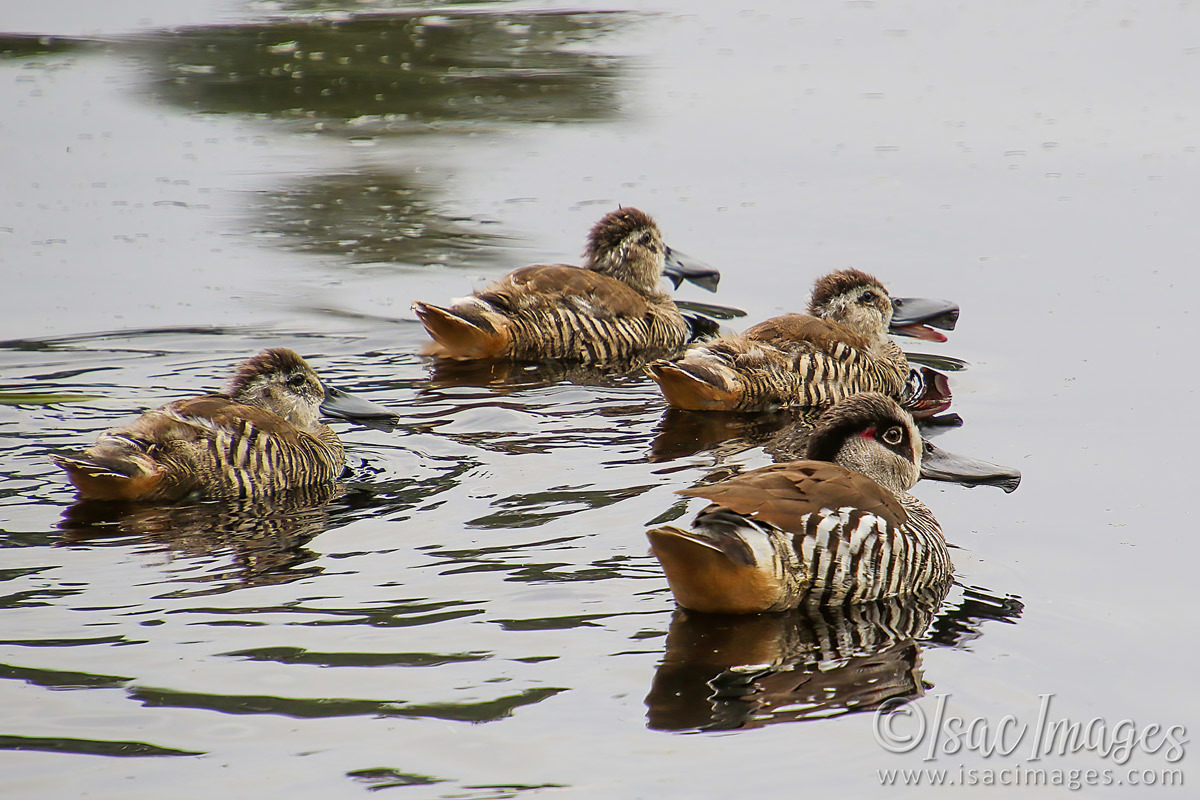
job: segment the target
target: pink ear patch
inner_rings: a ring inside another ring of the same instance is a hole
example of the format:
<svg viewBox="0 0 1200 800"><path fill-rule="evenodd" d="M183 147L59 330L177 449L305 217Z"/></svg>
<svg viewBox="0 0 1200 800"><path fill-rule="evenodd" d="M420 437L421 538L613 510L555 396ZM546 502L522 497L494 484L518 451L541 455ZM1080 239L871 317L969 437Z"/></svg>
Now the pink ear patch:
<svg viewBox="0 0 1200 800"><path fill-rule="evenodd" d="M861 438L868 439L874 439L876 435L876 426L870 426L859 434Z"/></svg>

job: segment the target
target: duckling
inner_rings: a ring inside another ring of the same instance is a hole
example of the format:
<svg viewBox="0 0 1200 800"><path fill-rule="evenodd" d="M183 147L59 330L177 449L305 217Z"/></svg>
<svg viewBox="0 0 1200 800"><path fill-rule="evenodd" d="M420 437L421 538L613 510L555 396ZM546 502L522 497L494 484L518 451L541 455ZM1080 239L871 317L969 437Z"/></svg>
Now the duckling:
<svg viewBox="0 0 1200 800"><path fill-rule="evenodd" d="M739 614L786 610L803 604L834 605L863 602L935 589L951 577L952 566L941 528L928 507L907 492L923 474L923 452L930 460L959 458L924 444L910 415L890 398L878 393L860 393L843 400L822 414L812 434L806 460L770 465L715 484L681 490L678 494L711 500L686 531L669 525L646 532L678 604L694 611ZM927 477L955 481L961 477L957 468L924 464Z"/></svg>
<svg viewBox="0 0 1200 800"><path fill-rule="evenodd" d="M424 353L451 359L563 360L599 364L640 355L661 356L677 352L692 337L692 326L659 285L664 274L678 285L687 279L714 291L720 274L711 268L691 264L665 244L655 220L636 208L624 207L608 213L590 230L582 268L565 265L535 265L521 268L471 296L453 301L448 308L417 301L412 307L434 341Z"/></svg>
<svg viewBox="0 0 1200 800"><path fill-rule="evenodd" d="M671 406L687 410L764 411L793 406L826 406L859 391L876 391L900 399L909 389L910 366L901 348L887 335L893 321L893 301L879 279L855 269L832 272L816 281L807 314L789 314L765 320L739 335L724 336L694 345L677 361L657 360L647 368ZM930 319L945 315L952 304L904 299L912 308L920 305ZM905 330L934 333L909 316Z"/></svg>
<svg viewBox="0 0 1200 800"><path fill-rule="evenodd" d="M329 393L312 368L293 350L272 347L241 363L225 392L178 400L147 412L128 425L103 432L94 445L78 456L53 455L52 461L66 472L82 500L154 501L167 502L198 496L223 499L264 497L288 489L332 482L342 474L346 463L343 446L333 430L318 420L318 413L360 415L387 414L386 409L330 387Z"/></svg>

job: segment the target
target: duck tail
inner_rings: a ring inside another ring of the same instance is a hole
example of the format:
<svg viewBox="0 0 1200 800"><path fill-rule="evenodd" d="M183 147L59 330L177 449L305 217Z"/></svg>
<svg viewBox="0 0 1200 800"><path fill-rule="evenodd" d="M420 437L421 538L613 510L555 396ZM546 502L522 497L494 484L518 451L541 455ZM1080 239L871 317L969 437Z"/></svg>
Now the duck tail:
<svg viewBox="0 0 1200 800"><path fill-rule="evenodd" d="M693 411L730 411L738 409L743 393L741 384L734 371L720 364L692 363L686 360L673 362L659 359L646 367L650 375L658 384L667 402L673 407Z"/></svg>
<svg viewBox="0 0 1200 800"><path fill-rule="evenodd" d="M677 603L682 607L701 612L739 614L764 612L777 609L784 595L783 583L773 570L774 559L756 558L755 544L766 544L765 534L755 529L747 534L764 537L762 542L749 543L741 530L723 526L701 526L693 530L683 530L669 525L647 531L652 552L658 558Z"/></svg>
<svg viewBox="0 0 1200 800"><path fill-rule="evenodd" d="M464 360L498 358L506 356L510 343L510 337L505 319L476 306L459 306L449 309L418 301L412 307L434 342L427 346L422 354Z"/></svg>
<svg viewBox="0 0 1200 800"><path fill-rule="evenodd" d="M143 448L122 436L106 435L91 449L79 456L51 455L53 462L64 470L82 500L134 501L152 498L160 487L166 472Z"/></svg>

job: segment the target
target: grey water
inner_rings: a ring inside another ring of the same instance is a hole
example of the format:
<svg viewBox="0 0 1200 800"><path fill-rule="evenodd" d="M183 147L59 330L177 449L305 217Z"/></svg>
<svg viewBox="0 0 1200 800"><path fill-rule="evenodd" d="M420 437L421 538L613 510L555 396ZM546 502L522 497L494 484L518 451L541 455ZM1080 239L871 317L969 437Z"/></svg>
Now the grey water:
<svg viewBox="0 0 1200 800"><path fill-rule="evenodd" d="M1033 733L1041 711L1100 730L1199 729L1193 582L1200 551L1188 505L1200 462L1191 443L1200 241L1200 9L1190 4L869 2L635 3L175 0L110 4L65 0L0 10L0 797L349 797L380 790L406 797L713 797L752 792L924 796L918 786L884 785L883 770L941 768L968 794L990 773L995 793L1074 796L1066 772L1107 771L1109 796L1150 796L1187 781L1194 756L1143 742L1126 761L1096 745L1031 759L1028 738L1009 756L935 739L939 712L997 731L1006 714ZM802 308L814 277L850 265L878 274L896 294L954 299L963 315L945 344L905 341L906 350L968 362L949 376L962 427L938 433L938 446L1022 470L1016 493L922 482L915 491L936 513L952 546L956 583L947 596L846 612L713 620L677 611L643 530L696 509L672 491L772 461L760 437L728 447L667 410L644 375L529 367L445 368L419 355L425 337L409 303L457 297L524 263L576 261L591 223L621 203L652 213L670 244L723 269L717 296L686 286L678 296L743 308L749 321ZM235 362L268 346L294 347L329 381L396 409L394 425L337 424L352 465L337 496L267 509L203 503L113 515L80 507L49 454L88 446L100 431L161 402L221 387ZM1026 790L1014 774L1058 770L1059 782ZM930 724L906 752L881 738ZM874 713L888 699L908 701L907 712Z"/></svg>

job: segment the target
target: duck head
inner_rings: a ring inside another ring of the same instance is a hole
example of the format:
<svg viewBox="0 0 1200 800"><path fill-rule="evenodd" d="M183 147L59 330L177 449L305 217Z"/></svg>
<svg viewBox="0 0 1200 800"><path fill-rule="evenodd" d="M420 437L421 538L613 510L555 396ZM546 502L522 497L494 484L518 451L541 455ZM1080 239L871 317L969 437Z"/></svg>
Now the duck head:
<svg viewBox="0 0 1200 800"><path fill-rule="evenodd" d="M644 294L656 294L661 279L665 274L677 288L684 279L690 281L714 292L721 276L718 271L667 247L655 220L636 208L623 207L607 214L595 224L589 234L583 257L585 267L623 281Z"/></svg>
<svg viewBox="0 0 1200 800"><path fill-rule="evenodd" d="M288 348L270 348L243 362L228 385L226 394L241 403L262 408L276 414L301 430L312 431L318 429L320 414L356 421L394 417L395 413L385 407L324 383L301 356Z"/></svg>
<svg viewBox="0 0 1200 800"><path fill-rule="evenodd" d="M890 296L881 282L873 276L854 268L830 273L816 280L808 308L808 314L841 324L874 342L884 340L892 321L893 309Z"/></svg>
<svg viewBox="0 0 1200 800"><path fill-rule="evenodd" d="M242 362L227 387L226 394L238 402L270 411L300 429L310 431L317 427L320 407L325 398L325 390L318 376L301 356L288 348L270 348Z"/></svg>
<svg viewBox="0 0 1200 800"><path fill-rule="evenodd" d="M808 310L808 314L837 322L873 339L889 333L938 342L946 342L946 337L933 328L953 330L959 315L959 307L951 301L908 297L891 297L881 282L873 276L856 269L834 271L816 281Z"/></svg>
<svg viewBox="0 0 1200 800"><path fill-rule="evenodd" d="M890 398L878 393L858 393L840 402L822 414L816 423L808 443L807 457L813 460L833 462L867 476L894 494L905 493L914 486L921 476L923 441L912 417Z"/></svg>
<svg viewBox="0 0 1200 800"><path fill-rule="evenodd" d="M920 479L950 482L968 486L991 485L1010 493L1020 485L1021 471L949 452L922 438L912 416L889 397L876 393L859 393L844 400L826 411L819 417L811 434L806 455L809 459L832 462L865 475L895 494L906 492Z"/></svg>

